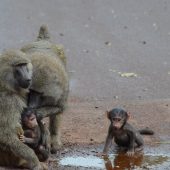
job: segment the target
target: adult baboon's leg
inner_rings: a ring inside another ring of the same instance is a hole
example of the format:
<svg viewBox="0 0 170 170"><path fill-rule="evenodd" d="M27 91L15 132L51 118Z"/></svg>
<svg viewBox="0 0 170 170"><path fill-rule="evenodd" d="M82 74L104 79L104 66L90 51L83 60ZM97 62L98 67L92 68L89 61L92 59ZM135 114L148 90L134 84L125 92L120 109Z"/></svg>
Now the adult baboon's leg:
<svg viewBox="0 0 170 170"><path fill-rule="evenodd" d="M61 147L62 143L61 142L61 134L60 130L61 122L61 113L57 113L56 115L51 115L50 118L50 126L49 126L51 138L51 153L56 153L57 149L57 148Z"/></svg>
<svg viewBox="0 0 170 170"><path fill-rule="evenodd" d="M12 152L12 154L17 155L17 157L21 158L22 159L26 160L27 163L28 161L28 167L26 168L29 168L33 170L42 169L42 166L41 166L39 161L33 150L23 143L16 138L9 138L11 139L7 141L3 144L6 146L7 150L7 152Z"/></svg>
<svg viewBox="0 0 170 170"><path fill-rule="evenodd" d="M25 160L12 153L9 151L0 150L0 166L8 166L22 168L20 167L24 168L28 168L29 166L28 162Z"/></svg>

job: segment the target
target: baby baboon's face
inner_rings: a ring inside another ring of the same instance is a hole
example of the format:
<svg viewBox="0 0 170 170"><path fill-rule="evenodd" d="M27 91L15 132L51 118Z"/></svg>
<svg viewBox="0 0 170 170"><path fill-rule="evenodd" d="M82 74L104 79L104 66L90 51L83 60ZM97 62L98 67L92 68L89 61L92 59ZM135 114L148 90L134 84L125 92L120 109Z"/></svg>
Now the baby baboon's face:
<svg viewBox="0 0 170 170"><path fill-rule="evenodd" d="M26 115L24 119L23 117L23 122L26 127L32 129L34 129L37 125L38 127L38 123L36 117L34 113L32 113L32 114L28 116Z"/></svg>

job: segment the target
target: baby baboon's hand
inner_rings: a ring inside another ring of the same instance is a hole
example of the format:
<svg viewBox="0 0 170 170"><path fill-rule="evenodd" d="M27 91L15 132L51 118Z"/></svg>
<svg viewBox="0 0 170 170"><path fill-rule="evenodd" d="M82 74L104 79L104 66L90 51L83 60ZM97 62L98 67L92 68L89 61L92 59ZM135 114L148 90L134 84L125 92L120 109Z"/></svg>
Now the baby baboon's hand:
<svg viewBox="0 0 170 170"><path fill-rule="evenodd" d="M19 138L20 141L24 143L25 143L25 136L24 135L20 135Z"/></svg>

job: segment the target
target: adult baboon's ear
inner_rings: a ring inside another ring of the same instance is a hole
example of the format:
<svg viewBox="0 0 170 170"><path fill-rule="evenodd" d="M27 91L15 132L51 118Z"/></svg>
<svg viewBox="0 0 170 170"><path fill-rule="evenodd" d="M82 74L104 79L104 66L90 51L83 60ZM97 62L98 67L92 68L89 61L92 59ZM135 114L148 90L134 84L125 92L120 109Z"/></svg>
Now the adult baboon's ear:
<svg viewBox="0 0 170 170"><path fill-rule="evenodd" d="M108 119L110 119L110 116L109 111L107 111L105 112Z"/></svg>

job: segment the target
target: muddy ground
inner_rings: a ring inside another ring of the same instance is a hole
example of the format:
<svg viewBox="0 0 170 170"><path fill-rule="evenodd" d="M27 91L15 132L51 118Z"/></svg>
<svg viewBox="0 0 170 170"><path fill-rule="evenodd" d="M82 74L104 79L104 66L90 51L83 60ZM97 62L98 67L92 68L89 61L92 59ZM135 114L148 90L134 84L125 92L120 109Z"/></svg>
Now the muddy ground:
<svg viewBox="0 0 170 170"><path fill-rule="evenodd" d="M63 115L62 126L62 135L63 147L59 150L57 154L50 156L54 160L48 164L50 170L56 169L63 170L83 170L90 169L92 170L101 168L90 167L70 166L64 166L60 165L59 160L65 157L72 156L82 157L91 156L95 156L97 153L102 151L109 124L109 122L106 117L105 112L107 108L122 107L131 112L132 117L130 118L129 122L137 128L140 129L140 128L149 127L155 131L155 134L152 136L144 136L145 145L144 152L146 154L159 154L168 155L170 154L166 151L170 149L170 140L169 136L170 132L170 119L169 115L170 109L170 100L139 101L123 102L118 100L108 101L97 100L95 101L85 101L82 99L74 97L69 97L68 107L66 111ZM112 146L110 153L116 153L115 146ZM145 165L138 165L136 169L140 167L141 168L145 169ZM160 169L166 169L163 165ZM4 170L6 168L0 168Z"/></svg>
<svg viewBox="0 0 170 170"><path fill-rule="evenodd" d="M67 111L63 114L62 129L62 140L66 149L62 149L55 157L64 157L60 153L68 151L80 150L85 147L85 154L89 153L93 148L102 149L109 123L104 113L108 109L115 107L122 107L133 113L130 121L135 127L140 128L148 126L155 131L154 137L144 137L146 146L149 152L161 152L165 153L169 150L170 132L170 86L170 24L169 20L170 16L170 2L167 0L104 0L68 0L39 0L35 1L21 0L2 0L0 7L0 38L1 36L0 47L1 51L8 48L18 48L36 39L37 33L40 25L47 24L51 33L51 38L53 42L64 45L66 54L68 58L68 70L70 78L70 93ZM77 168L65 167L60 166L58 169L82 169L82 167ZM125 77L125 73L135 73L130 77ZM155 143L159 141L165 144L160 145ZM52 162L51 169L55 169Z"/></svg>

